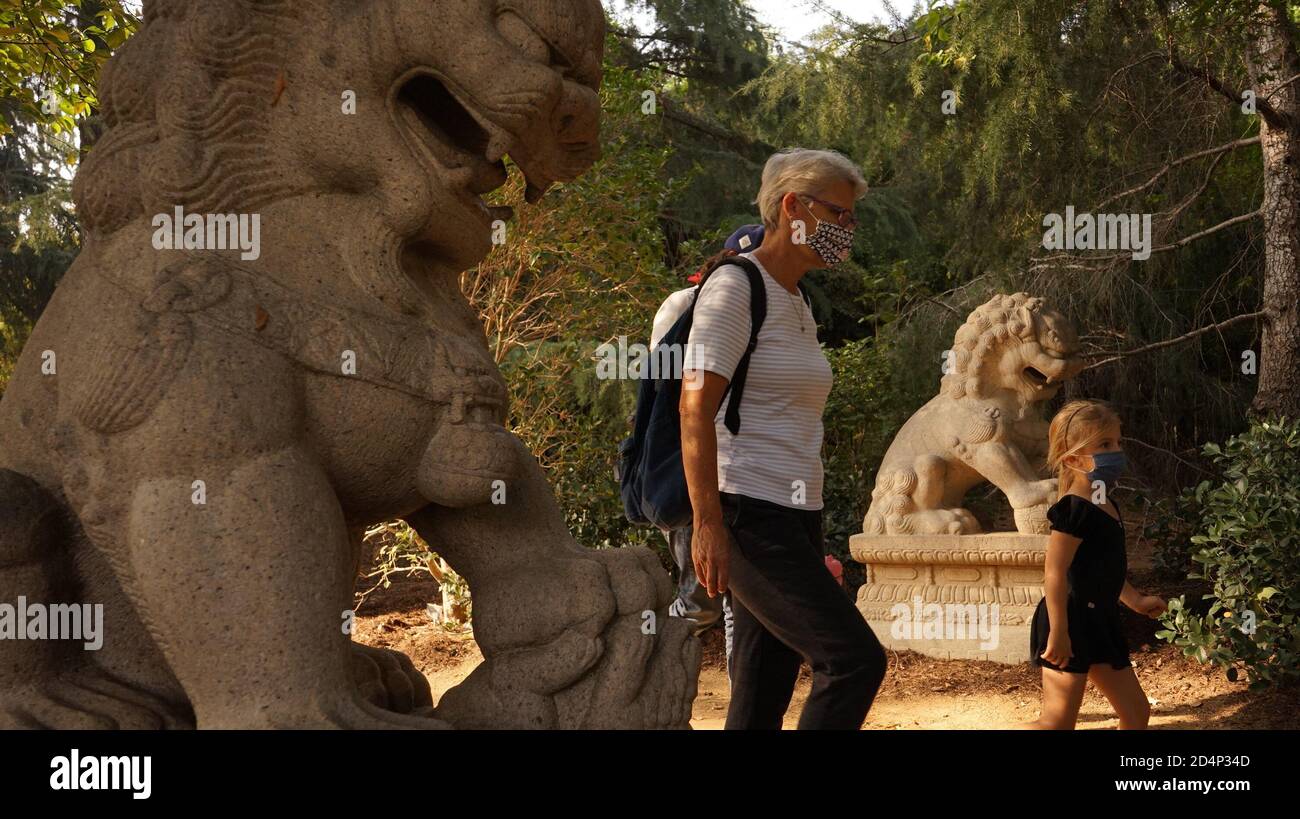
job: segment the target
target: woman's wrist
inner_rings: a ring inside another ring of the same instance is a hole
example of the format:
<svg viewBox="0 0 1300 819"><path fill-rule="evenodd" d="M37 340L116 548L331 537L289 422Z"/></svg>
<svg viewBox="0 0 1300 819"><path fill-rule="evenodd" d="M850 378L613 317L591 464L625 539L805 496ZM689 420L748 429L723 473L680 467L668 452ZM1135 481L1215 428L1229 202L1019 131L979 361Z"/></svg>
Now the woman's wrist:
<svg viewBox="0 0 1300 819"><path fill-rule="evenodd" d="M698 528L709 525L720 524L723 520L720 502L703 508L697 508L694 514L694 526Z"/></svg>

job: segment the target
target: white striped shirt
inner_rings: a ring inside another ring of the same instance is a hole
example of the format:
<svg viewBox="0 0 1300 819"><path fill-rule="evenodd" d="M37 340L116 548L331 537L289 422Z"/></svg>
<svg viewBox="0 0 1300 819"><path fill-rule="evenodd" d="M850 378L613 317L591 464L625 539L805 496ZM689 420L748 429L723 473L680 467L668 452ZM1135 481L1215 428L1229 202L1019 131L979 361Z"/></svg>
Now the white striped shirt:
<svg viewBox="0 0 1300 819"><path fill-rule="evenodd" d="M756 498L792 508L818 510L822 508L823 469L820 454L823 435L822 415L834 376L817 340L815 319L800 294L792 294L778 283L750 253L744 253L762 272L767 298L767 313L752 354L740 407L740 434L733 436L723 423L730 392L715 418L719 490ZM700 293L684 359L686 369L710 371L731 380L748 343L750 328L750 286L745 272L736 265L724 265L711 274Z"/></svg>

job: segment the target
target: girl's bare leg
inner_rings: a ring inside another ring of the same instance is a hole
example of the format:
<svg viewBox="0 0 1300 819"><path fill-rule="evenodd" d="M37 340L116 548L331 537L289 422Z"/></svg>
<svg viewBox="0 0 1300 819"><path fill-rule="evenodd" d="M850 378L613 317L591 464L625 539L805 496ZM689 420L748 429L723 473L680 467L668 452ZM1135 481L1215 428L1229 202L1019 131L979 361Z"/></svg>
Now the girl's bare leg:
<svg viewBox="0 0 1300 819"><path fill-rule="evenodd" d="M1114 709L1119 719L1120 730L1139 730L1147 728L1150 715L1150 703L1137 678L1133 668L1115 669L1104 663L1091 666L1088 677L1106 697Z"/></svg>
<svg viewBox="0 0 1300 819"><path fill-rule="evenodd" d="M1027 729L1054 730L1072 730L1076 723L1088 677L1084 674L1059 671L1043 667L1042 672L1042 709L1038 720L1021 726Z"/></svg>

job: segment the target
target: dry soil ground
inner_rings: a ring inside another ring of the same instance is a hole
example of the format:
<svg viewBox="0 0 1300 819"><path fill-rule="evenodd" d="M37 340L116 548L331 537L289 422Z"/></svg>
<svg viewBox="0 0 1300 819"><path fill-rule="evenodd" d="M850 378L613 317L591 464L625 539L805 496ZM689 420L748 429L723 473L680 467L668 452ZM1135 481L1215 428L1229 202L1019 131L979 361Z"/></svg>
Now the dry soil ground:
<svg viewBox="0 0 1300 819"><path fill-rule="evenodd" d="M988 662L939 660L909 652L891 653L888 674L864 727L868 729L979 729L1010 727L1037 718L1040 695L1040 672L1028 665L1008 666ZM1226 729L1231 728L1300 729L1300 691L1248 692L1246 682L1228 682L1224 673L1182 657L1179 650L1153 637L1154 622L1125 611L1132 657L1139 678L1153 704L1152 728ZM375 594L358 610L356 639L367 644L385 646L405 652L430 681L435 699L466 676L482 658L470 634L454 634L430 622L423 608L438 592L431 580L396 581L391 588ZM720 632L716 629L704 637L703 665L691 723L698 729L720 729L724 722L729 694ZM1106 700L1089 687L1078 724L1081 729L1114 728L1117 724ZM787 727L795 726L811 680L805 667L787 717ZM1166 594L1171 592L1144 574L1139 562L1131 576L1135 584Z"/></svg>

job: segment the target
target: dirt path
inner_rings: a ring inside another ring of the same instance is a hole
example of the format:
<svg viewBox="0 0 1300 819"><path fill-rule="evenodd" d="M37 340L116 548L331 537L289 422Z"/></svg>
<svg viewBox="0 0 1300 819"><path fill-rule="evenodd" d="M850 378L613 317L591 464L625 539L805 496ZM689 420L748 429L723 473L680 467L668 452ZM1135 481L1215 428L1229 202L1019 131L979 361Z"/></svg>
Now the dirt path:
<svg viewBox="0 0 1300 819"><path fill-rule="evenodd" d="M1028 665L1006 666L987 662L939 660L909 652L891 653L888 675L863 728L884 730L965 729L1008 728L1037 718L1040 698L1040 672ZM1265 729L1300 729L1300 691L1249 693L1245 682L1229 682L1224 674L1182 657L1172 645L1134 640L1132 658L1139 677L1153 705L1152 728L1207 729L1244 728ZM451 634L427 620L422 602L431 598L431 590L425 582L404 583L369 615L363 607L357 618L356 640L367 644L384 646L405 652L430 681L436 699L466 676L483 659L470 634ZM704 638L704 657L691 725L698 729L722 729L730 696L720 636L716 629ZM1082 729L1116 728L1117 723L1106 700L1090 687L1085 697L1079 724ZM809 690L810 678L805 667L787 715L786 727L794 728Z"/></svg>
<svg viewBox="0 0 1300 819"><path fill-rule="evenodd" d="M1013 728L1037 718L1041 696L1040 671L1027 665L1007 666L989 662L940 660L909 652L890 653L887 676L863 728L876 730L983 729ZM1244 682L1229 682L1225 675L1186 659L1172 646L1159 644L1133 651L1132 658L1142 685L1152 702L1152 728L1201 729L1251 728L1260 729L1300 729L1300 692L1269 692L1250 694ZM721 729L730 695L719 639L705 638L705 657L691 724L698 729ZM1119 725L1107 701L1090 686L1080 712L1079 729L1114 729ZM803 669L784 726L794 728L811 683L808 668Z"/></svg>

